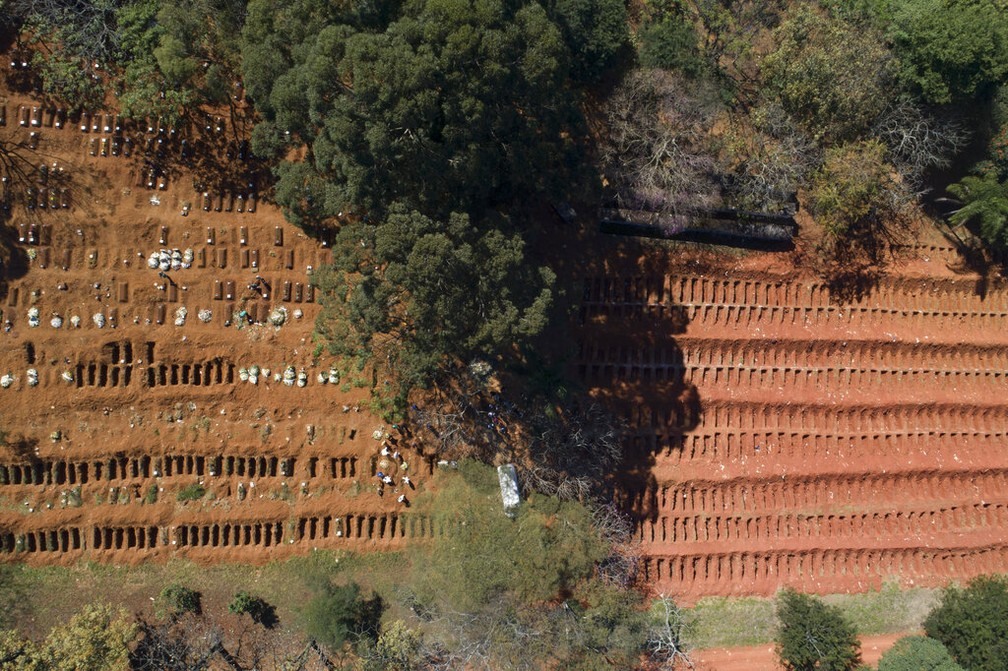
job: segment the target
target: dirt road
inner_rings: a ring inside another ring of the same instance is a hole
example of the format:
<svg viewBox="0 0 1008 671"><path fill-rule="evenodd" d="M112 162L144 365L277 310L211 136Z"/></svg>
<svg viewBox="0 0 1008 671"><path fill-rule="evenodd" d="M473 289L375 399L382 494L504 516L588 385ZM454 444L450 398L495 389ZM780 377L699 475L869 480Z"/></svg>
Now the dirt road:
<svg viewBox="0 0 1008 671"><path fill-rule="evenodd" d="M773 644L730 648L718 648L694 651L693 657L699 671L779 671L783 668L778 664ZM874 667L883 654L891 648L896 641L906 636L914 635L919 632L906 632L902 633L863 637L861 646L863 662Z"/></svg>

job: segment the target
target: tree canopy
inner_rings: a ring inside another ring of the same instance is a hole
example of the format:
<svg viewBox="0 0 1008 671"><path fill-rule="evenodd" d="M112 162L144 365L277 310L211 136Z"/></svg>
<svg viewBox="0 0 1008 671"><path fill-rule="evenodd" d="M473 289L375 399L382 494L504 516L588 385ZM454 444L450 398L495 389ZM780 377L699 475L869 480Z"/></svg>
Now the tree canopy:
<svg viewBox="0 0 1008 671"><path fill-rule="evenodd" d="M333 244L334 265L318 270L312 280L322 291L323 310L316 327L335 354L366 356L372 352L389 366L405 385L423 384L447 359L466 362L473 356L490 356L510 344L539 333L545 325L553 299L554 274L547 267L536 268L525 259L525 245L518 235L486 222L478 229L465 214L452 213L445 221L433 219L395 204L384 219L375 224L355 223L343 226Z"/></svg>
<svg viewBox="0 0 1008 671"><path fill-rule="evenodd" d="M78 671L85 668L91 671L123 671L128 668L129 647L136 638L138 628L125 609L98 604L86 605L65 624L53 628L42 643L36 644L10 631L0 632L0 661L3 669L11 671Z"/></svg>
<svg viewBox="0 0 1008 671"><path fill-rule="evenodd" d="M978 224L980 237L990 246L1002 250L1008 248L1008 181L999 181L995 173L977 176L971 175L948 187L949 193L956 197L963 205L950 216L950 221L957 225L972 223Z"/></svg>
<svg viewBox="0 0 1008 671"><path fill-rule="evenodd" d="M784 108L807 128L814 136L836 142L861 137L886 107L893 94L894 74L893 61L886 48L882 35L867 24L856 25L831 16L820 10L803 5L793 12L773 34L778 47L763 60L764 80L780 100Z"/></svg>
<svg viewBox="0 0 1008 671"><path fill-rule="evenodd" d="M942 643L934 639L921 636L912 636L903 638L897 641L894 646L883 655L879 662L878 671L963 671L962 667L956 663L947 649Z"/></svg>
<svg viewBox="0 0 1008 671"><path fill-rule="evenodd" d="M816 597L798 593L790 589L785 589L778 595L777 608L779 628L776 640L778 655L784 667L790 671L851 671L860 664L860 646L853 626L836 607L827 605Z"/></svg>
<svg viewBox="0 0 1008 671"><path fill-rule="evenodd" d="M294 221L315 224L352 210L379 217L392 202L404 201L428 215L447 215L452 209L477 215L485 208L558 185L576 148L566 132L577 119L576 96L568 82L572 57L563 35L590 51L579 55L581 64L606 61L612 49L592 31L608 35L615 19L602 11L613 3L556 3L563 29L538 2L501 3L485 0L408 1L396 12L393 4L377 6L373 15L312 0L252 0L244 32L243 63L247 89L265 120L256 133L256 151L276 152L284 146L278 138L307 143L307 154L297 169L282 165L278 170L277 199Z"/></svg>
<svg viewBox="0 0 1008 671"><path fill-rule="evenodd" d="M900 0L892 3L892 23L888 33L900 65L900 78L904 84L929 104L962 103L990 97L998 86L1008 80L1008 15L1003 4L993 0Z"/></svg>
<svg viewBox="0 0 1008 671"><path fill-rule="evenodd" d="M359 585L352 583L342 585L324 584L314 597L307 602L301 614L306 633L313 639L326 646L334 652L340 652L346 643L357 644L365 640L372 641L378 637L378 624L383 607L380 598L365 599L362 595Z"/></svg>
<svg viewBox="0 0 1008 671"><path fill-rule="evenodd" d="M982 576L970 582L965 589L952 586L944 591L940 605L926 617L923 627L927 635L943 643L958 664L968 671L1003 671L1008 669L1008 580L1000 577Z"/></svg>

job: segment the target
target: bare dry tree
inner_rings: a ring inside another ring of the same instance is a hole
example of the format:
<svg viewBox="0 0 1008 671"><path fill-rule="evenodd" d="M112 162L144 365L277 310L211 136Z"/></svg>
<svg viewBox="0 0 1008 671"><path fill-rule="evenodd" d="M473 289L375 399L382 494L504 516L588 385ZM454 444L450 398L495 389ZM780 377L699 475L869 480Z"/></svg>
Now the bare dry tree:
<svg viewBox="0 0 1008 671"><path fill-rule="evenodd" d="M634 71L615 91L605 106L608 133L601 142L602 169L622 208L650 210L673 214L686 209L709 206L717 196L717 188L712 176L715 165L709 133L721 105L709 84L692 81L668 71L655 69Z"/></svg>
<svg viewBox="0 0 1008 671"><path fill-rule="evenodd" d="M624 588L634 585L637 580L641 557L641 547L633 538L633 525L629 517L613 501L598 503L591 507L593 525L600 537L609 543L610 547L609 555L598 564L598 575L609 584Z"/></svg>
<svg viewBox="0 0 1008 671"><path fill-rule="evenodd" d="M25 17L30 24L34 24L62 40L64 49L81 58L86 69L92 70L97 62L100 68L115 55L119 41L117 29L116 14L120 4L114 0L8 0L8 10L13 14Z"/></svg>
<svg viewBox="0 0 1008 671"><path fill-rule="evenodd" d="M909 188L919 191L925 174L928 169L947 167L956 154L963 149L969 140L971 133L960 123L952 119L942 119L923 110L911 101L899 100L885 110L874 126L873 132L888 148L890 161L900 172Z"/></svg>
<svg viewBox="0 0 1008 671"><path fill-rule="evenodd" d="M192 614L184 615L164 621L141 621L139 625L142 637L130 655L131 668L137 671L198 671L208 669L212 660L218 653L223 632L220 626L208 619Z"/></svg>
<svg viewBox="0 0 1008 671"><path fill-rule="evenodd" d="M589 401L581 404L573 403L562 409L539 407L526 414L524 424L528 461L517 465L526 486L562 499L584 501L601 494L603 488L623 457L623 426L613 415L598 403Z"/></svg>
<svg viewBox="0 0 1008 671"><path fill-rule="evenodd" d="M742 149L730 153L727 159L732 165L726 166L726 171L733 175L730 191L733 200L743 207L761 210L783 209L805 183L809 175L821 162L821 152L812 138L791 119L779 104L774 102L765 104L753 110L752 114L734 120L731 132L736 141L731 144Z"/></svg>
<svg viewBox="0 0 1008 671"><path fill-rule="evenodd" d="M686 651L683 640L689 626L689 621L680 607L669 597L662 594L655 602L654 608L657 612L657 619L650 632L647 642L648 653L652 661L658 664L663 668L674 669L678 663L691 669L695 666Z"/></svg>

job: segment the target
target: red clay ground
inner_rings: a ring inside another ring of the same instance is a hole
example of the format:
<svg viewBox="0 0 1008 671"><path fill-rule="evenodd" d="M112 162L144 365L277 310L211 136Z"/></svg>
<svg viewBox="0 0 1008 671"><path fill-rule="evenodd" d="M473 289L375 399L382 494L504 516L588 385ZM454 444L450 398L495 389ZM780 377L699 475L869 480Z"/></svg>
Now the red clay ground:
<svg viewBox="0 0 1008 671"><path fill-rule="evenodd" d="M337 384L320 384L316 375L329 375L331 358L317 350L311 338L317 308L309 271L326 261L329 251L287 223L277 209L260 199L253 214L227 196L256 192L256 184L225 192L220 213L214 208L215 187L207 212L191 171L178 161L183 137L214 148L241 141L228 117L223 130L149 133L142 123L121 132L82 131L72 120L57 130L43 114L40 127L18 125L19 107L41 104L20 96L0 96L7 117L0 136L19 156L11 173L12 215L9 227L22 254L29 254L26 272L11 281L0 307L10 329L0 329L0 376L11 375L13 384L0 390L0 426L24 444L0 457L0 544L7 559L49 563L91 560L131 563L182 555L196 560L261 562L318 547L391 547L431 532L428 519L410 515L392 486L379 498L373 476L381 443L372 434L391 431L362 406L372 381L344 376ZM143 147L164 140L167 188L146 188ZM193 252L191 267L172 270L168 282L146 264L150 254L163 249ZM41 188L68 189L70 207L27 208L29 187L37 200ZM430 464L407 451L408 470L422 490ZM133 140L132 157L101 155L101 142ZM203 500L177 502L179 490L201 482L209 493ZM276 379L289 367L308 376L305 388ZM254 384L240 380L240 371L254 365L271 370ZM220 169L240 178L247 170L236 157ZM286 320L280 328L268 323L271 309L286 308ZM238 328L241 309L259 321ZM37 149L28 146L31 131L41 133ZM38 165L50 168L46 185L39 177ZM38 310L39 326L31 327L28 311ZM183 326L175 324L178 309L188 310ZM265 279L258 291L249 287L259 274ZM37 372L38 386L31 386L29 368ZM92 317L100 313L106 322L100 329ZM385 464L388 473L405 467ZM98 156L89 154L94 139Z"/></svg>
<svg viewBox="0 0 1008 671"><path fill-rule="evenodd" d="M580 319L583 325L576 367L582 380L623 414L630 427L630 450L639 460L638 471L623 489L626 504L637 513L647 586L688 603L704 595L770 595L785 585L816 594L873 590L892 577L904 585L932 586L1004 569L1008 555L1008 456L1000 448L1008 434L1006 325L1008 293L1003 282L994 281L981 292L977 276L956 275L947 268L956 255L952 247L938 243L910 250L912 259L853 302L842 301L819 281L782 268L781 260L752 254L718 265L695 259L659 261L648 257L583 279Z"/></svg>
<svg viewBox="0 0 1008 671"><path fill-rule="evenodd" d="M431 524L373 488L379 442L371 434L388 428L359 405L372 381L319 384L331 364L310 339L318 307L308 286L309 269L324 263L328 251L285 222L279 210L260 200L256 213L214 209L219 183L240 184L225 195L250 194L239 159L194 166L207 187L196 189L193 170L172 162L164 189L146 187L145 144L167 141L166 155L180 156L182 137L128 128L134 156L101 156L101 142L117 135L70 122L56 130L44 114L38 128L18 125L19 106L39 103L20 96L0 96L7 118L0 137L16 144L23 175L14 175L11 233L28 238L16 247L33 256L0 304L11 329L0 333L0 373L15 381L0 393L0 424L28 446L0 459L0 543L7 559L52 563L88 559L129 563L182 555L204 561L263 561L320 547L392 547L431 533ZM934 585L1003 569L1008 553L1008 457L1001 448L1007 435L1008 289L949 271L956 252L941 241L908 249L904 265L853 303L842 301L816 280L795 272L792 255L720 255L605 239L589 250L560 237L555 249L580 267L573 289L581 298L575 369L589 388L627 419L633 464L622 490L623 501L636 513L647 586L687 603L703 595L770 595L785 584L809 592L862 592L893 576L905 585ZM147 256L162 249L192 250L192 267L171 272L172 285L147 266ZM224 128L181 132L217 152L242 138L229 116ZM289 366L308 375L305 389L260 375L257 386L240 380L239 371L254 364L278 374ZM26 208L29 186L38 206L39 189L68 189L70 208ZM240 309L262 322L279 305L288 309L284 326L235 324ZM178 491L201 481L210 493L202 501L178 502ZM421 489L429 466L411 452L407 459ZM44 186L38 176L41 163L54 174ZM211 190L210 211L203 211L203 188ZM188 310L184 325L173 324L180 307ZM28 148L32 130L41 133L37 149ZM38 309L39 326L28 324L31 309Z"/></svg>

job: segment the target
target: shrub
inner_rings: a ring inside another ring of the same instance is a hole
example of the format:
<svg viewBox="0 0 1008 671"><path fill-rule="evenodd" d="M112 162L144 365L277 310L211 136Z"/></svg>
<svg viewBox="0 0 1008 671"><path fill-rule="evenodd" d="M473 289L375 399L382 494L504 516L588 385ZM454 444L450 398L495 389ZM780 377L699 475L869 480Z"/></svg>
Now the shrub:
<svg viewBox="0 0 1008 671"><path fill-rule="evenodd" d="M963 671L962 667L956 664L948 650L942 643L934 639L920 636L913 636L900 639L892 648L883 655L879 662L878 671Z"/></svg>
<svg viewBox="0 0 1008 671"><path fill-rule="evenodd" d="M680 17L669 16L643 27L640 32L640 57L642 64L648 67L676 70L693 77L702 73L704 64L697 47L698 37L694 28Z"/></svg>
<svg viewBox="0 0 1008 671"><path fill-rule="evenodd" d="M158 611L170 617L177 617L187 612L191 612L197 615L201 613L201 593L174 582L162 590L158 598Z"/></svg>
<svg viewBox="0 0 1008 671"><path fill-rule="evenodd" d="M359 586L355 582L340 586L325 585L316 596L307 603L302 613L306 633L312 638L335 652L341 650L347 642L356 643L363 639L373 642L377 639L381 614L384 607L382 600L376 596L366 600L361 597Z"/></svg>
<svg viewBox="0 0 1008 671"><path fill-rule="evenodd" d="M206 490L201 484L195 483L184 488L178 492L177 500L181 502L198 500L204 497L206 493Z"/></svg>
<svg viewBox="0 0 1008 671"><path fill-rule="evenodd" d="M929 614L924 623L926 635L943 643L956 661L968 671L1008 671L1008 578L983 576L972 580L964 590L952 586L944 592L941 603Z"/></svg>
<svg viewBox="0 0 1008 671"><path fill-rule="evenodd" d="M228 605L229 612L239 615L248 614L254 622L258 623L270 628L275 624L277 620L274 607L260 597L252 595L244 591L239 591Z"/></svg>
<svg viewBox="0 0 1008 671"><path fill-rule="evenodd" d="M817 598L786 589L778 596L777 615L780 623L777 638L777 653L784 667L790 671L850 671L860 664L859 643L853 625L845 619L838 608L827 605Z"/></svg>

